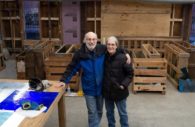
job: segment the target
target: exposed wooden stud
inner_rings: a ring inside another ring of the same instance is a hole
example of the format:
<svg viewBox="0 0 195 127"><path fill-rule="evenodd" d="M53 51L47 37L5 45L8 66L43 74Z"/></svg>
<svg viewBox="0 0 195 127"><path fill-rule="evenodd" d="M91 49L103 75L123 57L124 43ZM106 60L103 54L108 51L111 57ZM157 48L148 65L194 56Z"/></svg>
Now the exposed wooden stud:
<svg viewBox="0 0 195 127"><path fill-rule="evenodd" d="M1 29L2 33L2 41L3 39L5 46L10 50L8 51L15 52L20 52L23 48L23 24L22 9L23 7L22 0L17 0L19 1L14 0L12 1L2 1L1 4L1 22L0 20L2 27ZM7 32L9 31L10 33ZM9 3L11 4L8 4Z"/></svg>

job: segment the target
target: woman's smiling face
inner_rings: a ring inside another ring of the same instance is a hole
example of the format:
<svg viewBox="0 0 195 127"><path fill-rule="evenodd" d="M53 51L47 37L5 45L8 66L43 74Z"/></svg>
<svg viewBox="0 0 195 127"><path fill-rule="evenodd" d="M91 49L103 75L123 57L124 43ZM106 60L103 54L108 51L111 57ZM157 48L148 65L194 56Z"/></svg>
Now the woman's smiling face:
<svg viewBox="0 0 195 127"><path fill-rule="evenodd" d="M106 44L108 53L111 55L112 55L116 52L117 46L116 42L112 39L108 39L107 43Z"/></svg>

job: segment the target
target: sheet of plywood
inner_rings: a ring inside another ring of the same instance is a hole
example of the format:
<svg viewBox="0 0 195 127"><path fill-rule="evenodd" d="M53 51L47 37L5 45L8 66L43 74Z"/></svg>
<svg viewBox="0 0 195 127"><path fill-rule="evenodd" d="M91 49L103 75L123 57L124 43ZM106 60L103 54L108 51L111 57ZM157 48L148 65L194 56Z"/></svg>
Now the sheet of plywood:
<svg viewBox="0 0 195 127"><path fill-rule="evenodd" d="M151 13L155 14L160 13L171 13L171 4L160 4L150 3L152 2L148 3L135 2L114 0L111 1L105 0L103 1L102 2L102 12L105 13Z"/></svg>
<svg viewBox="0 0 195 127"><path fill-rule="evenodd" d="M169 4L146 4L140 3L124 2L126 1L120 2L114 1L110 2L108 1L106 2L102 2L101 24L101 32L102 30L101 36L102 38L107 37L112 35L119 36L169 36L170 27L170 23L171 5Z"/></svg>
<svg viewBox="0 0 195 127"><path fill-rule="evenodd" d="M169 36L169 30L170 26L169 19L169 15L167 14L160 14L156 15L152 14L105 14L103 15L102 16L102 23L101 27L102 31L102 37L114 35L119 36Z"/></svg>

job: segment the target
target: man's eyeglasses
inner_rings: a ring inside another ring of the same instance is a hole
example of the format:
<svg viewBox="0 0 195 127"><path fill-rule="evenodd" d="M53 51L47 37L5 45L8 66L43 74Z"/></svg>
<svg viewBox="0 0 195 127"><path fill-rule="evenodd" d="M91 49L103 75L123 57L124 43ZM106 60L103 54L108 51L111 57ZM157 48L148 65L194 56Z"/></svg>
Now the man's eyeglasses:
<svg viewBox="0 0 195 127"><path fill-rule="evenodd" d="M96 38L88 38L85 40L90 41L96 41L98 39Z"/></svg>

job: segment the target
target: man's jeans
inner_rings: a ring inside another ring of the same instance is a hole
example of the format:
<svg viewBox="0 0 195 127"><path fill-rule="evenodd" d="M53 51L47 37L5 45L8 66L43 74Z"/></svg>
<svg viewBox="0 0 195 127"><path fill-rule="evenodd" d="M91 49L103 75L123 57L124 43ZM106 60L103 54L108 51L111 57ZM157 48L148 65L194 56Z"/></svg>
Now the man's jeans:
<svg viewBox="0 0 195 127"><path fill-rule="evenodd" d="M111 127L115 127L115 124L116 120L115 122L114 112L114 108L115 108L114 104L116 104L120 118L120 121L121 127L129 127L128 121L128 117L126 109L126 99L124 99L120 101L114 102L115 101L105 99L105 103L106 111L107 111L106 113L108 121L108 126Z"/></svg>
<svg viewBox="0 0 195 127"><path fill-rule="evenodd" d="M100 122L102 117L103 109L103 97L101 96L93 96L85 95L85 98L88 111L88 121L89 127L98 127L100 126Z"/></svg>

